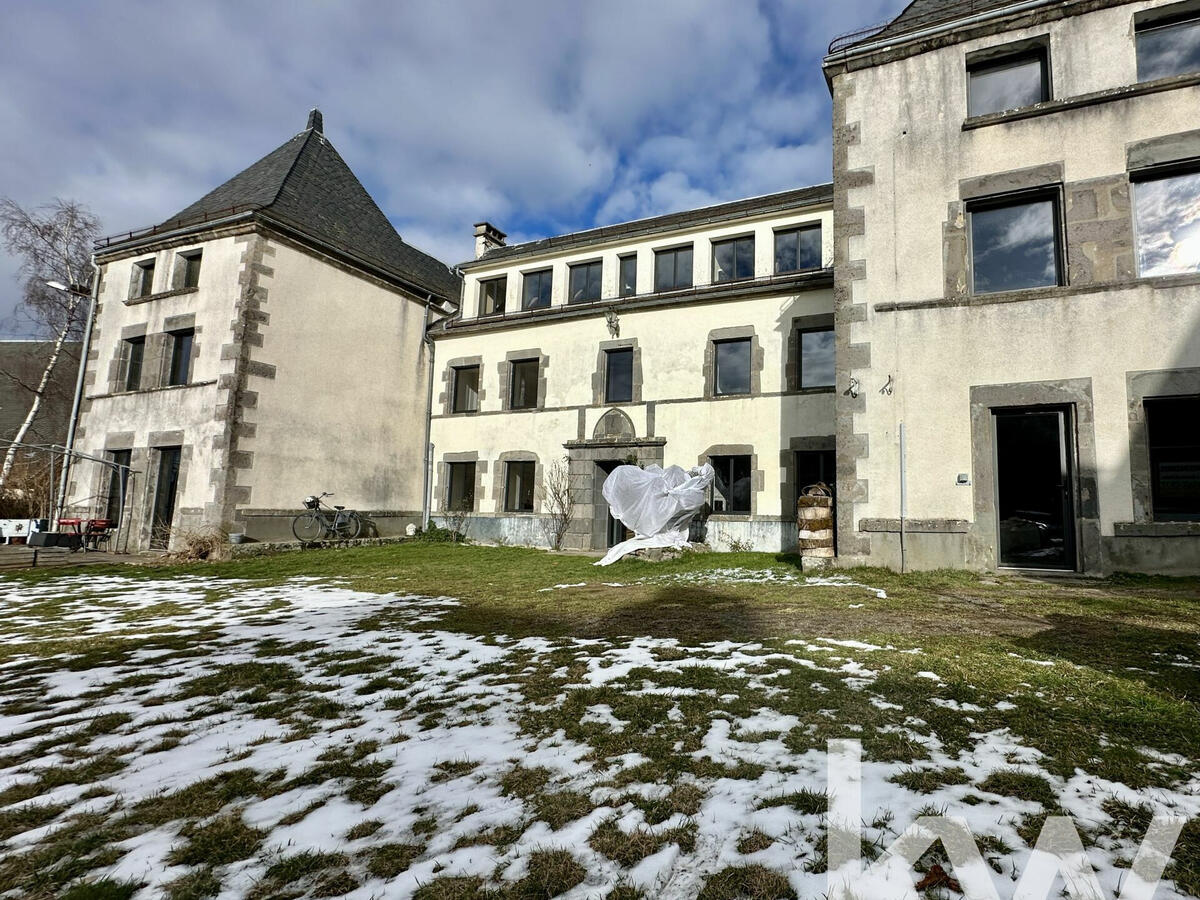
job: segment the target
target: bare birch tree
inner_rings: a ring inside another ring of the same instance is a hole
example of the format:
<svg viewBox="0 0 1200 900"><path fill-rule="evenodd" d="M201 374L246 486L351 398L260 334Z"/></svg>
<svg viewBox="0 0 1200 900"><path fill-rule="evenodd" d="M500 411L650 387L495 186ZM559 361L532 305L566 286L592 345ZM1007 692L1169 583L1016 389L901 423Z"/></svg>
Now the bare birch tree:
<svg viewBox="0 0 1200 900"><path fill-rule="evenodd" d="M543 483L539 490L542 495L542 506L545 517L543 521L543 530L548 541L556 551L561 548L574 514L574 496L571 490L570 480L569 461L568 457L562 457L547 466L543 474Z"/></svg>
<svg viewBox="0 0 1200 900"><path fill-rule="evenodd" d="M93 243L100 223L89 210L77 203L58 199L42 207L28 211L9 198L0 198L0 232L5 249L22 260L18 275L24 280L23 293L16 315L31 324L35 332L53 345L42 374L36 385L20 382L31 393L30 408L6 451L0 470L0 491L4 486L14 466L19 443L23 441L37 419L56 369L64 360L64 344L78 339L86 317L88 300L76 293L50 288L45 282L56 281L74 289L90 280ZM15 374L3 373L14 379Z"/></svg>

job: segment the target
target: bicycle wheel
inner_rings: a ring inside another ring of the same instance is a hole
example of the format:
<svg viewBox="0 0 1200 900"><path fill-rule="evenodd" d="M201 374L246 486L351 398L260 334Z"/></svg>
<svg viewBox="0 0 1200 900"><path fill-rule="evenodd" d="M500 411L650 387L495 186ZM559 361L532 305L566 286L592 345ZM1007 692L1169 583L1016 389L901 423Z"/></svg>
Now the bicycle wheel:
<svg viewBox="0 0 1200 900"><path fill-rule="evenodd" d="M318 540L324 535L325 527L322 517L316 512L310 512L294 517L291 529L295 537L300 541L309 542Z"/></svg>
<svg viewBox="0 0 1200 900"><path fill-rule="evenodd" d="M346 513L340 527L342 536L346 539L351 540L356 539L360 534L362 530L362 524L361 520L356 512L351 511Z"/></svg>

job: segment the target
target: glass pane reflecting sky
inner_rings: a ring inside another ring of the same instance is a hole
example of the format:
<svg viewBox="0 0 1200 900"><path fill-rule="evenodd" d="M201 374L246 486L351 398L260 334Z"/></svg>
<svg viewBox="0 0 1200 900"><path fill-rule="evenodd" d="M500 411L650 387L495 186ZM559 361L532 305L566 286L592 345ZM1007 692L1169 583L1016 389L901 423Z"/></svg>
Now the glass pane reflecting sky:
<svg viewBox="0 0 1200 900"><path fill-rule="evenodd" d="M1134 189L1137 224L1139 273L1144 276L1182 274L1200 271L1200 172L1136 183Z"/></svg>
<svg viewBox="0 0 1200 900"><path fill-rule="evenodd" d="M801 336L801 388L825 387L835 385L835 371L834 332L830 331L804 332Z"/></svg>
<svg viewBox="0 0 1200 900"><path fill-rule="evenodd" d="M1175 25L1137 33L1137 47L1138 81L1146 81L1200 70L1200 19Z"/></svg>
<svg viewBox="0 0 1200 900"><path fill-rule="evenodd" d="M718 394L731 394L750 393L750 362L751 342L746 340L725 342L716 344L717 366L716 390Z"/></svg>
<svg viewBox="0 0 1200 900"><path fill-rule="evenodd" d="M1058 284L1058 261L1055 243L1055 209L1053 201L1045 200L1005 207L973 211L971 216L974 292L984 293L1050 286Z"/></svg>
<svg viewBox="0 0 1200 900"><path fill-rule="evenodd" d="M1041 56L1004 66L973 71L970 76L969 116L981 115L1035 104L1043 100L1043 68Z"/></svg>

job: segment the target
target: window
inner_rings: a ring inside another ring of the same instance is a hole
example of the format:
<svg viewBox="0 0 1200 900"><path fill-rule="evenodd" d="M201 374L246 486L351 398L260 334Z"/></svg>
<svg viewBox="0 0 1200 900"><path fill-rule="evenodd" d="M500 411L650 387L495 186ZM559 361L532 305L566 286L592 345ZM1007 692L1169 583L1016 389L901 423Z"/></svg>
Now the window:
<svg viewBox="0 0 1200 900"><path fill-rule="evenodd" d="M637 258L635 253L619 257L619 296L623 297L637 295Z"/></svg>
<svg viewBox="0 0 1200 900"><path fill-rule="evenodd" d="M474 511L474 497L476 473L476 462L453 462L447 464L448 484L446 499L446 510L451 512Z"/></svg>
<svg viewBox="0 0 1200 900"><path fill-rule="evenodd" d="M534 359L511 362L510 367L511 384L510 389L510 409L535 409L538 404L539 361Z"/></svg>
<svg viewBox="0 0 1200 900"><path fill-rule="evenodd" d="M155 260L151 260L135 263L133 271L133 279L131 297L138 298L148 296L153 293L153 288L155 265Z"/></svg>
<svg viewBox="0 0 1200 900"><path fill-rule="evenodd" d="M656 251L655 256L655 291L667 291L692 287L692 271L693 247L689 245L685 247Z"/></svg>
<svg viewBox="0 0 1200 900"><path fill-rule="evenodd" d="M976 116L1029 106L1050 99L1046 49L1042 47L1030 51L1013 54L999 59L990 59L968 65L968 116Z"/></svg>
<svg viewBox="0 0 1200 900"><path fill-rule="evenodd" d="M534 493L535 463L530 461L507 462L506 469L505 496L505 511L530 512L534 510Z"/></svg>
<svg viewBox="0 0 1200 900"><path fill-rule="evenodd" d="M1200 70L1200 15L1193 11L1185 14L1138 24L1135 35L1138 75L1138 81L1146 81L1193 72Z"/></svg>
<svg viewBox="0 0 1200 900"><path fill-rule="evenodd" d="M176 271L176 281L175 288L180 289L198 288L202 251L197 250L189 253L180 254Z"/></svg>
<svg viewBox="0 0 1200 900"><path fill-rule="evenodd" d="M714 342L715 372L715 393L719 395L728 395L749 394L751 389L751 358L752 342L749 338Z"/></svg>
<svg viewBox="0 0 1200 900"><path fill-rule="evenodd" d="M125 340L122 344L122 351L121 368L124 374L120 384L124 391L135 391L140 388L145 346L145 336Z"/></svg>
<svg viewBox="0 0 1200 900"><path fill-rule="evenodd" d="M1011 199L974 204L969 208L973 293L980 294L1061 285L1061 246L1057 195L1042 194L1031 199Z"/></svg>
<svg viewBox="0 0 1200 900"><path fill-rule="evenodd" d="M109 461L114 464L109 470L110 474L106 501L104 518L114 524L119 525L124 506L125 487L128 479L129 466L131 465L131 449L109 451Z"/></svg>
<svg viewBox="0 0 1200 900"><path fill-rule="evenodd" d="M599 300L601 296L601 287L602 265L601 260L592 262L569 266L569 297L568 302L572 303Z"/></svg>
<svg viewBox="0 0 1200 900"><path fill-rule="evenodd" d="M774 272L780 274L817 269L822 267L822 238L821 225L808 226L775 232L775 255Z"/></svg>
<svg viewBox="0 0 1200 900"><path fill-rule="evenodd" d="M479 283L480 292L479 307L481 316L487 316L503 314L505 310L507 283L506 275L501 277L484 280Z"/></svg>
<svg viewBox="0 0 1200 900"><path fill-rule="evenodd" d="M526 273L523 278L522 309L527 310L547 307L551 304L552 270L548 269L536 272Z"/></svg>
<svg viewBox="0 0 1200 900"><path fill-rule="evenodd" d="M713 486L712 507L715 513L749 514L751 510L751 457L746 455L734 456L710 456L709 461L716 473Z"/></svg>
<svg viewBox="0 0 1200 900"><path fill-rule="evenodd" d="M1138 271L1143 276L1186 274L1200 271L1200 170L1137 180L1133 185L1137 238Z"/></svg>
<svg viewBox="0 0 1200 900"><path fill-rule="evenodd" d="M1146 418L1150 461L1153 517L1157 521L1200 520L1200 395L1148 399L1143 400Z"/></svg>
<svg viewBox="0 0 1200 900"><path fill-rule="evenodd" d="M169 333L171 340L170 366L167 381L167 385L183 385L188 383L190 374L194 332L193 328Z"/></svg>
<svg viewBox="0 0 1200 900"><path fill-rule="evenodd" d="M713 266L712 279L714 283L736 280L750 279L754 277L754 259L755 243L753 235L739 238L714 242L712 246L713 254Z"/></svg>
<svg viewBox="0 0 1200 900"><path fill-rule="evenodd" d="M800 370L799 384L801 389L827 388L835 385L835 364L834 331L831 327L824 329L803 330L798 333Z"/></svg>
<svg viewBox="0 0 1200 900"><path fill-rule="evenodd" d="M480 366L466 366L453 369L453 394L452 411L457 413L478 411L478 401L480 374Z"/></svg>
<svg viewBox="0 0 1200 900"><path fill-rule="evenodd" d="M632 348L606 350L605 403L625 403L632 402L633 396L633 356L634 352Z"/></svg>

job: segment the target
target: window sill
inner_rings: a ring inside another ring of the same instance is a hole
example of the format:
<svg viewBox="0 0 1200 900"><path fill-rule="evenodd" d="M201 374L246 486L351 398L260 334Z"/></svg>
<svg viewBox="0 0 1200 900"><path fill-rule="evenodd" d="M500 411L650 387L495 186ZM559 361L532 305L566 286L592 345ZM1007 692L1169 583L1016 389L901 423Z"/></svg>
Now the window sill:
<svg viewBox="0 0 1200 900"><path fill-rule="evenodd" d="M123 301L123 305L130 306L156 301L167 298L186 295L199 292L197 287L191 287L189 288L182 288L150 294L134 298L130 298Z"/></svg>
<svg viewBox="0 0 1200 900"><path fill-rule="evenodd" d="M915 301L895 301L876 304L873 310L877 312L894 312L917 309L964 307L981 306L1057 298L1064 298L1080 295L1135 289L1143 287L1159 290L1200 284L1200 272L1180 275L1155 276L1079 285L1072 285L940 298Z"/></svg>
<svg viewBox="0 0 1200 900"><path fill-rule="evenodd" d="M715 512L710 514L706 521L710 522L715 521L719 522L726 521L751 521L753 517L753 513L748 511L746 512Z"/></svg>
<svg viewBox="0 0 1200 900"><path fill-rule="evenodd" d="M1200 85L1200 73L1190 73L1062 99L1045 101L1034 105L1001 112L969 117L963 122L962 131L969 131L994 125L1029 119L1075 109Z"/></svg>
<svg viewBox="0 0 1200 900"><path fill-rule="evenodd" d="M1200 537L1200 521L1184 521L1119 522L1114 522L1114 534L1118 537Z"/></svg>
<svg viewBox="0 0 1200 900"><path fill-rule="evenodd" d="M836 386L831 385L827 386L802 388L797 388L787 391L788 394L799 396L813 395L832 394L836 393Z"/></svg>
<svg viewBox="0 0 1200 900"><path fill-rule="evenodd" d="M477 415L481 411L477 410L451 410L445 415L457 417L468 417Z"/></svg>
<svg viewBox="0 0 1200 900"><path fill-rule="evenodd" d="M195 381L180 385L166 385L129 391L119 391L99 394L87 395L85 399L90 400L133 396L164 392L185 390L191 388L211 386L217 384L216 379L201 381Z"/></svg>

